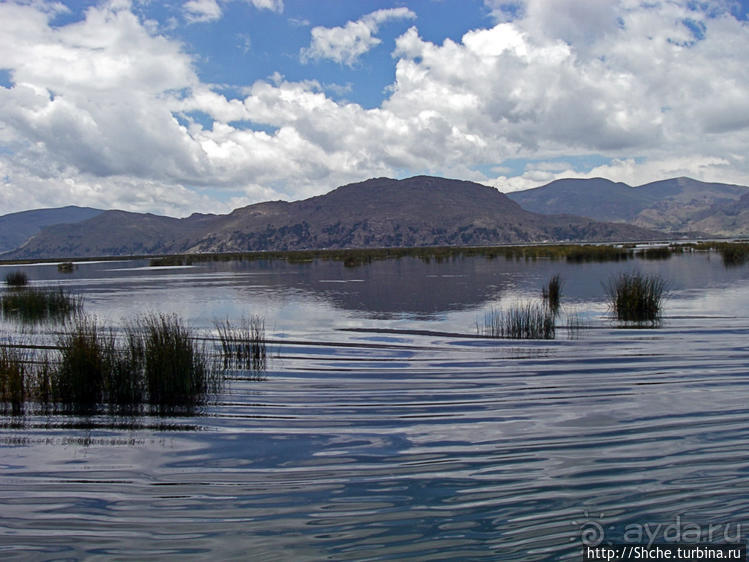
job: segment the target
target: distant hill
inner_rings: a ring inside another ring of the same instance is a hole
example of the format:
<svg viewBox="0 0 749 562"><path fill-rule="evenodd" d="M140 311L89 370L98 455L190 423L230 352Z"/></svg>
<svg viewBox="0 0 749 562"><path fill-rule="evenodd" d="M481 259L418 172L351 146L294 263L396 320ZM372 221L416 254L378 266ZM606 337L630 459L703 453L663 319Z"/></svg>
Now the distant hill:
<svg viewBox="0 0 749 562"><path fill-rule="evenodd" d="M545 216L525 210L496 189L471 182L424 176L400 180L378 178L340 187L327 194L296 202L267 202L240 208L227 215L195 215L182 219L118 211L108 211L88 220L72 225L58 225L44 229L10 256L31 258L198 252L213 252L447 245L474 245L553 241L594 241L648 239L659 237L657 232L628 225L604 223L569 215Z"/></svg>
<svg viewBox="0 0 749 562"><path fill-rule="evenodd" d="M75 223L89 219L103 212L102 210L86 207L69 206L60 208L48 208L12 213L0 217L0 253L16 249L32 236L38 233L42 228L52 225L64 223Z"/></svg>
<svg viewBox="0 0 749 562"><path fill-rule="evenodd" d="M742 215L734 208L749 191L748 187L718 183L707 183L683 177L655 182L636 187L599 178L591 179L561 179L538 188L509 193L509 197L526 209L538 213L572 213L601 221L625 222L646 228L667 232L692 232L718 236L736 236L749 235L749 211Z"/></svg>

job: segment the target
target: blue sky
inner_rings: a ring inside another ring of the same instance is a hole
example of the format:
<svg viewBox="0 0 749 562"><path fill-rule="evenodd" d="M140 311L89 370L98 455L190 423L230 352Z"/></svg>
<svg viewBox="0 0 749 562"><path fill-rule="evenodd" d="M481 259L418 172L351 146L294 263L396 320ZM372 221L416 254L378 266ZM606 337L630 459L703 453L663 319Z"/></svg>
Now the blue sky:
<svg viewBox="0 0 749 562"><path fill-rule="evenodd" d="M749 86L747 2L658 0L461 0L380 1L350 0L138 0L78 1L12 0L0 2L0 204L0 212L71 204L185 215L195 212L226 212L236 207L270 199L295 200L327 192L336 186L377 176L402 177L425 173L473 180L508 191L538 186L560 177L605 177L635 185L676 176L749 185Z"/></svg>

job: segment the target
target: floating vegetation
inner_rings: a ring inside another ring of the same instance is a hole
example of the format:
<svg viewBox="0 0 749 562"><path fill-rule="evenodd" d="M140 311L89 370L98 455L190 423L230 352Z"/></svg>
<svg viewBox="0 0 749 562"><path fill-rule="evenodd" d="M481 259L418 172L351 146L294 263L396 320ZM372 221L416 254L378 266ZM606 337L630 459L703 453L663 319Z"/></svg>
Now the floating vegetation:
<svg viewBox="0 0 749 562"><path fill-rule="evenodd" d="M536 303L520 303L506 310L493 310L485 315L483 326L476 326L479 335L495 338L522 339L554 339L555 333L554 313L546 306Z"/></svg>
<svg viewBox="0 0 749 562"><path fill-rule="evenodd" d="M0 298L0 306L3 316L24 322L31 323L46 321L59 321L81 312L83 305L83 298L70 293L61 287L54 289L49 289L26 287L4 293Z"/></svg>
<svg viewBox="0 0 749 562"><path fill-rule="evenodd" d="M58 272L63 273L72 273L75 269L76 265L72 262L63 262L57 264L57 268Z"/></svg>
<svg viewBox="0 0 749 562"><path fill-rule="evenodd" d="M224 369L236 369L250 371L252 378L261 378L266 369L267 363L267 344L265 334L264 318L254 315L247 318L241 318L239 325L232 325L228 319L222 322L217 322L216 326L222 350L223 363Z"/></svg>
<svg viewBox="0 0 749 562"><path fill-rule="evenodd" d="M542 296L543 300L549 309L555 316L558 315L560 309L562 281L559 274L555 274L542 289Z"/></svg>
<svg viewBox="0 0 749 562"><path fill-rule="evenodd" d="M610 300L610 305L618 320L626 322L642 323L647 322L653 324L657 323L660 319L662 311L662 302L666 288L665 282L657 276L649 276L636 272L634 273L623 273L611 279L605 288Z"/></svg>
<svg viewBox="0 0 749 562"><path fill-rule="evenodd" d="M29 280L27 274L20 270L7 273L5 279L6 285L10 287L23 287L27 285Z"/></svg>

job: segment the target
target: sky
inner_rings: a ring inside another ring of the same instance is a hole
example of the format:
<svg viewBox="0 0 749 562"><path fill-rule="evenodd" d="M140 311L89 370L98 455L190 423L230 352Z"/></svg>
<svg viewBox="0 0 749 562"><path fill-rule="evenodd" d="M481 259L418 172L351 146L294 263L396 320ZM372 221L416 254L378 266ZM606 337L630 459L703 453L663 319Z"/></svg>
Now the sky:
<svg viewBox="0 0 749 562"><path fill-rule="evenodd" d="M132 0L86 1L0 0L0 214L35 208L77 205L186 216L194 212L216 213L267 200L299 200L373 177L401 178L426 174L476 181L506 192L536 187L562 177L604 177L634 185L680 176L749 186L749 1L717 0Z"/></svg>

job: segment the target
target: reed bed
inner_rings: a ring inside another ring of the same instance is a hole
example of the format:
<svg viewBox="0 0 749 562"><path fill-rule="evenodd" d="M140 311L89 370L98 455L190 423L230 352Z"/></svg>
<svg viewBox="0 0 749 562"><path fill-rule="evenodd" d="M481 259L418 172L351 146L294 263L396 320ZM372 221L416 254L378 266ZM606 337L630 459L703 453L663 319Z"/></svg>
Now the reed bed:
<svg viewBox="0 0 749 562"><path fill-rule="evenodd" d="M485 315L483 326L477 326L478 335L495 338L520 339L555 339L555 315L548 307L538 303L520 303L506 310L493 310Z"/></svg>
<svg viewBox="0 0 749 562"><path fill-rule="evenodd" d="M641 323L648 322L654 324L660 320L666 288L665 282L657 276L649 276L636 272L634 273L623 273L609 280L608 284L605 288L610 301L610 305L618 320L626 322Z"/></svg>
<svg viewBox="0 0 749 562"><path fill-rule="evenodd" d="M17 271L9 272L5 277L5 282L7 286L12 287L23 287L28 285L28 277L26 273L22 271L18 270Z"/></svg>
<svg viewBox="0 0 749 562"><path fill-rule="evenodd" d="M564 260L572 262L591 262L620 261L629 259L635 255L632 248L617 245L595 244L532 244L528 245L496 246L437 246L315 250L235 252L191 254L179 254L150 257L150 265L155 267L162 266L188 265L204 262L231 261L282 260L296 264L306 264L317 260L342 262L345 267L356 267L382 260L410 257L429 262L433 260L438 263L467 257L482 256L488 259L501 258L519 260L535 260L539 259Z"/></svg>
<svg viewBox="0 0 749 562"><path fill-rule="evenodd" d="M228 319L216 323L216 328L221 346L224 368L250 371L252 378L261 378L267 367L267 345L265 331L264 319L258 315L253 315L248 318L242 318L237 325L232 325Z"/></svg>
<svg viewBox="0 0 749 562"><path fill-rule="evenodd" d="M19 289L7 292L0 297L0 306L3 316L24 322L34 323L49 320L62 320L83 311L83 298L72 294L61 287L54 289L45 289L30 287L23 287Z"/></svg>
<svg viewBox="0 0 749 562"><path fill-rule="evenodd" d="M60 287L56 289L48 289L28 287L23 287L19 289L7 292L0 297L0 306L3 316L29 323L39 322L47 320L62 320L81 312L83 307L83 299Z"/></svg>
<svg viewBox="0 0 749 562"><path fill-rule="evenodd" d="M678 253L683 253L683 248L676 246L658 246L654 247L648 247L638 253L639 257L648 260L663 260L670 259L673 254Z"/></svg>
<svg viewBox="0 0 749 562"><path fill-rule="evenodd" d="M725 266L730 267L744 265L749 259L749 244L745 243L736 243L732 244L721 244L716 247L721 256Z"/></svg>
<svg viewBox="0 0 749 562"><path fill-rule="evenodd" d="M29 347L22 353L9 346L0 349L0 402L12 405L15 412L25 399L62 412L95 413L105 407L116 413L138 413L147 408L156 413L189 410L206 402L211 394L220 391L222 372L214 368L206 349L178 316L154 314L141 317L130 324L119 334L103 328L95 318L79 315L60 333L55 349L42 351L33 356Z"/></svg>

